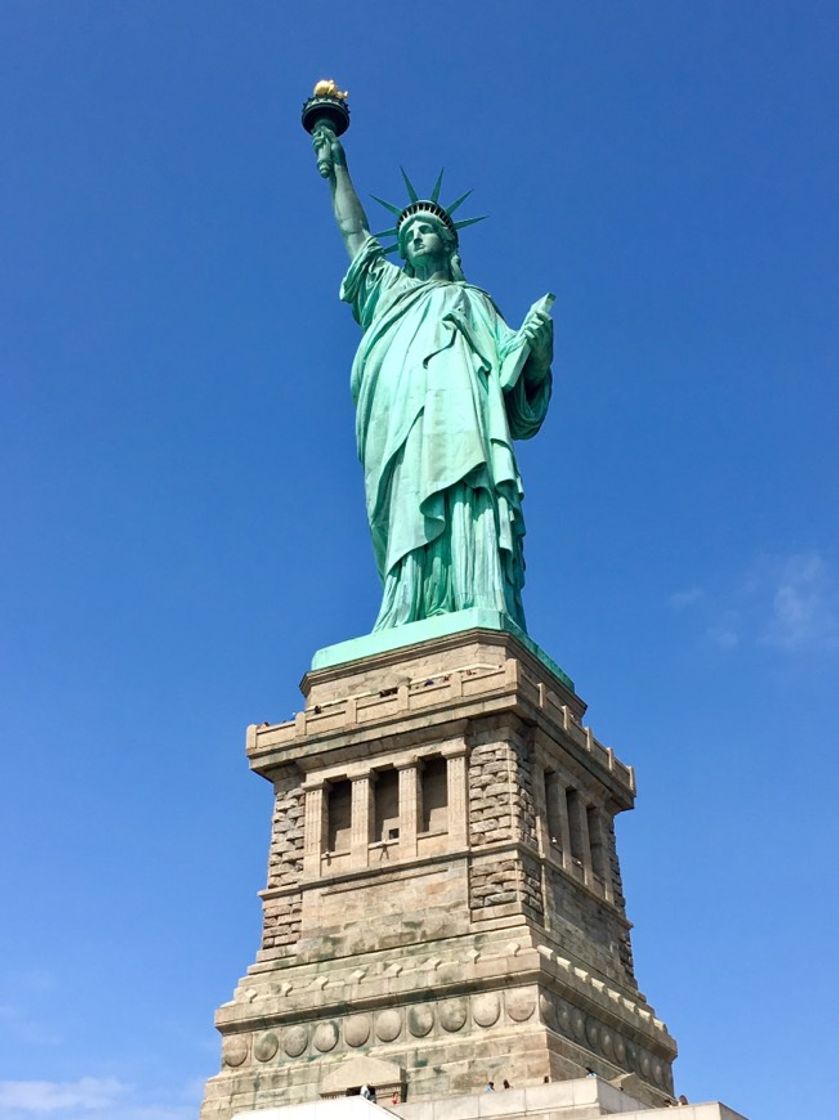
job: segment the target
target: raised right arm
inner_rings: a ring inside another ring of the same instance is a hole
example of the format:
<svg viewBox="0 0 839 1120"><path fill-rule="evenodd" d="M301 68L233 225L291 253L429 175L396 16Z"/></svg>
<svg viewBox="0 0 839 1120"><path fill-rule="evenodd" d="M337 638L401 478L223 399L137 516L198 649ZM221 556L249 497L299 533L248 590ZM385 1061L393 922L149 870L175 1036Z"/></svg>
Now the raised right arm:
<svg viewBox="0 0 839 1120"><path fill-rule="evenodd" d="M313 136L313 144L321 167L327 160L332 167L327 176L330 183L334 215L349 256L353 259L370 234L368 219L356 192L348 171L346 157L343 146L331 129L325 127L317 130Z"/></svg>

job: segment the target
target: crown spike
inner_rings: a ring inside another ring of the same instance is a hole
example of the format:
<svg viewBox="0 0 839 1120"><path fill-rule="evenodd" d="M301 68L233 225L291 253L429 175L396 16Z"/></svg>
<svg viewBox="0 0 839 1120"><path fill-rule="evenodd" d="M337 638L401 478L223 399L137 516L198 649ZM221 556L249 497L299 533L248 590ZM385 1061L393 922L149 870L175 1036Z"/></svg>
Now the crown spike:
<svg viewBox="0 0 839 1120"><path fill-rule="evenodd" d="M420 213L427 213L437 218L456 236L458 230L485 220L486 215L455 222L452 215L473 192L471 189L459 197L447 207L441 204L439 200L445 169L441 168L429 197L421 198L404 168L400 167L401 172L409 198L408 204L401 209L376 195L370 195L376 202L396 217L395 226L374 235L377 239L396 238L397 243L382 250L388 254L399 249L399 232L405 222Z"/></svg>
<svg viewBox="0 0 839 1120"><path fill-rule="evenodd" d="M445 208L450 215L454 213L469 196L473 193L473 189L470 189L458 198L450 205Z"/></svg>
<svg viewBox="0 0 839 1120"><path fill-rule="evenodd" d="M401 208L389 203L375 195L371 194L370 196L379 204L391 213L397 216L401 214Z"/></svg>
<svg viewBox="0 0 839 1120"><path fill-rule="evenodd" d="M404 169L401 166L400 169L405 185L412 203L419 201L419 197L417 192Z"/></svg>
<svg viewBox="0 0 839 1120"><path fill-rule="evenodd" d="M454 222L455 229L459 230L468 226L475 224L484 220L489 216L486 215Z"/></svg>
<svg viewBox="0 0 839 1120"><path fill-rule="evenodd" d="M439 201L439 195L442 183L445 168L441 168L438 176L431 193L430 200L436 203Z"/></svg>

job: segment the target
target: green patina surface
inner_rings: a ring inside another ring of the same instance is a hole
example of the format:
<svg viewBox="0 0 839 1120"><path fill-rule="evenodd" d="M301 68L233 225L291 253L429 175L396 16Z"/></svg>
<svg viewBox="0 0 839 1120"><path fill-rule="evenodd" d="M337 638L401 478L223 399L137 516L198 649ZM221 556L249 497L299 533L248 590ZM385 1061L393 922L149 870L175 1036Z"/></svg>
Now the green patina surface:
<svg viewBox="0 0 839 1120"><path fill-rule="evenodd" d="M463 628L444 616L474 610L494 620L487 625L523 636L526 626L520 593L524 583L522 486L513 441L534 437L544 420L550 399L553 338L550 295L535 303L518 329L508 326L488 292L465 279L459 248L459 230L477 219L455 220L452 215L466 195L445 206L440 201L442 172L427 198L421 198L405 175L410 201L402 208L384 202L396 222L383 236L395 236L402 266L387 260L387 250L374 234L349 174L345 151L338 136L349 123L345 95L332 92L320 108L317 94L307 102L303 125L312 133L320 173L330 184L333 212L351 261L340 291L363 332L352 370L351 389L356 409L356 434L374 555L383 587L383 600L367 650L371 653L421 639L403 637L406 626L426 622L425 637ZM340 645L342 661L359 656L360 639Z"/></svg>
<svg viewBox="0 0 839 1120"><path fill-rule="evenodd" d="M482 629L511 633L553 674L571 691L575 692L573 680L514 622L502 612L478 608L473 608L440 615L348 640L322 648L315 653L311 666L312 670L325 669L378 654L473 629Z"/></svg>

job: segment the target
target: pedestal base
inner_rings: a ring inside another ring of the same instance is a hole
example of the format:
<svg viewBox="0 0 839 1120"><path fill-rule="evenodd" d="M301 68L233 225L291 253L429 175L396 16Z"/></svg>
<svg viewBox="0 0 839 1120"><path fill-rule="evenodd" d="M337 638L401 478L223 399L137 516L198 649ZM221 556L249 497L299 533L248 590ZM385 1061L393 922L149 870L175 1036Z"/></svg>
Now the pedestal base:
<svg viewBox="0 0 839 1120"><path fill-rule="evenodd" d="M412 1104L479 1091L488 1079L538 1089L544 1081L575 1080L591 1069L607 1081L631 1074L634 1098L649 1107L671 1100L675 1043L635 982L613 823L614 815L634 805L634 774L581 723L586 704L530 645L504 628L475 628L446 634L313 670L303 680L306 707L289 723L249 728L246 748L252 769L273 783L276 795L261 950L230 1002L220 1007L215 1021L223 1037L223 1071L208 1083L202 1120L229 1120L236 1112L357 1092L364 1083Z"/></svg>
<svg viewBox="0 0 839 1120"><path fill-rule="evenodd" d="M647 1109L629 1094L598 1078L588 1078L540 1085L525 1089L511 1089L477 1095L443 1098L417 1104L394 1104L388 1100L384 1108L358 1097L291 1107L241 1112L233 1120L386 1120L395 1116L405 1120L586 1120L619 1114L623 1120L746 1120L743 1116L719 1102L706 1102L679 1107L675 1113L672 1107Z"/></svg>
<svg viewBox="0 0 839 1120"><path fill-rule="evenodd" d="M473 608L445 614L351 639L317 650L312 661L312 670L324 669L410 646L414 646L474 629L492 630L510 633L543 664L569 691L574 692L573 680L508 616L500 611Z"/></svg>

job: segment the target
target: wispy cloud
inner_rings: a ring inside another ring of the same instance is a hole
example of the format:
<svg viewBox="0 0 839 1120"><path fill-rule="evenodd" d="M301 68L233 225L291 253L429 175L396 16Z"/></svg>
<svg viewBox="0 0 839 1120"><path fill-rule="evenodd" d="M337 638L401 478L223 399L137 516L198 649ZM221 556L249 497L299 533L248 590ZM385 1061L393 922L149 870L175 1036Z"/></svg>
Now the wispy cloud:
<svg viewBox="0 0 839 1120"><path fill-rule="evenodd" d="M739 580L730 579L729 586L713 589L696 585L674 592L668 599L670 607L679 612L691 609L691 616L703 628L706 639L723 651L762 645L787 654L801 654L839 649L839 587L828 560L821 551L811 550L789 554L759 557Z"/></svg>
<svg viewBox="0 0 839 1120"><path fill-rule="evenodd" d="M726 610L706 629L706 635L710 641L722 649L729 650L734 648L740 644L741 636L741 621L739 613L733 610Z"/></svg>
<svg viewBox="0 0 839 1120"><path fill-rule="evenodd" d="M196 1113L196 1080L191 1081L189 1085L171 1093L171 1100L156 1104L148 1092L141 1092L117 1078L82 1077L74 1081L27 1080L15 1081L0 1081L0 1114L4 1120L37 1120L44 1117L53 1120L133 1120L193 1120ZM157 1091L154 1098L166 1097L165 1093Z"/></svg>
<svg viewBox="0 0 839 1120"><path fill-rule="evenodd" d="M65 1082L30 1080L0 1082L0 1107L34 1115L57 1113L71 1109L88 1112L111 1108L128 1090L128 1086L114 1078L83 1077L75 1081Z"/></svg>
<svg viewBox="0 0 839 1120"><path fill-rule="evenodd" d="M50 1027L32 1017L22 1008L13 1004L2 1004L0 1008L0 1044L4 1035L11 1039L26 1043L36 1043L40 1046L52 1046L60 1044L63 1040L60 1034Z"/></svg>
<svg viewBox="0 0 839 1120"><path fill-rule="evenodd" d="M839 605L835 581L823 556L818 551L793 555L782 560L770 561L767 583L771 593L771 613L760 639L766 644L790 652L796 652L811 649L834 648L839 646Z"/></svg>
<svg viewBox="0 0 839 1120"><path fill-rule="evenodd" d="M677 610L681 610L687 607L695 605L702 599L704 592L702 588L698 586L693 586L684 590L677 591L670 595L669 600L670 606Z"/></svg>

